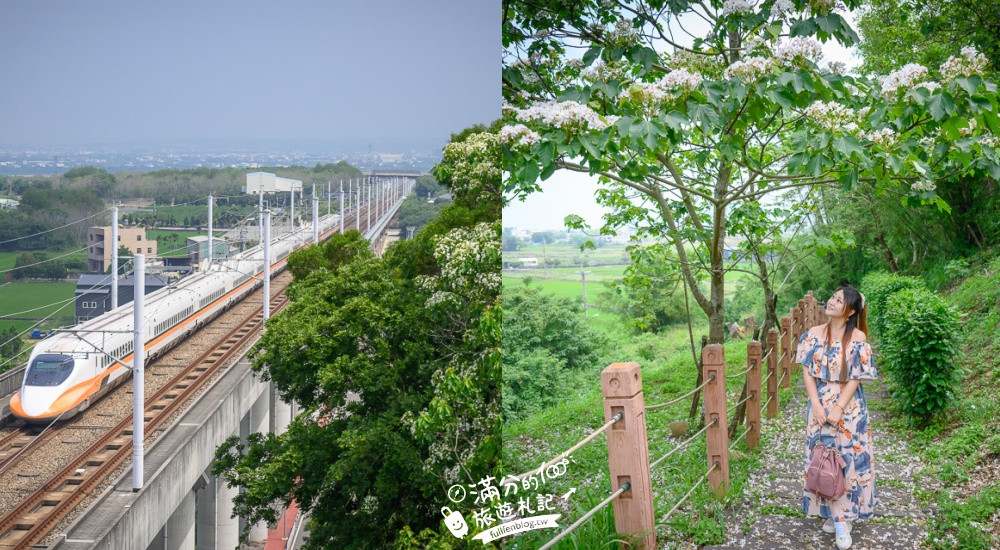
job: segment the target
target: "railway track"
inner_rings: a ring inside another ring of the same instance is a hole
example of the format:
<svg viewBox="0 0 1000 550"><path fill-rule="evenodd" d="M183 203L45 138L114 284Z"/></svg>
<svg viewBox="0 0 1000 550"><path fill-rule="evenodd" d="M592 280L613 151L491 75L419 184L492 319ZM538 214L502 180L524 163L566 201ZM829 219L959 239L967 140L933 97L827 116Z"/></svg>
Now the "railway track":
<svg viewBox="0 0 1000 550"><path fill-rule="evenodd" d="M132 445L132 417L128 415L119 420L115 426L106 427L106 432L18 504L0 522L0 549L17 549L30 548L42 540L119 466L131 461ZM255 307L251 314L238 322L217 342L185 367L145 400L145 433L147 437L154 436L157 429L216 373L254 341L263 322L262 307ZM271 311L277 313L288 301L280 287L271 301ZM72 423L57 429L50 429L46 440L63 430L105 428L91 425L77 426ZM12 448L30 436L16 432L4 438ZM31 443L32 452L25 452L19 462L23 462L44 446L36 440ZM224 320L221 316L209 325Z"/></svg>
<svg viewBox="0 0 1000 550"><path fill-rule="evenodd" d="M35 464L31 459L46 453L40 451L50 442L61 439L63 444L78 443L85 439L72 434L84 431L104 431L94 442L82 441L87 448L59 466L55 474L44 476L40 473L19 471L15 475L28 479L41 478L32 488L29 494L0 519L0 549L20 549L36 547L90 495L94 494L116 469L131 462L132 446L132 414L125 415L103 412L91 410L69 422L57 423L37 434L22 428L0 437L0 483L25 464ZM156 431L225 365L253 342L262 324L262 307L257 307L230 330L206 351L174 375L169 382L160 386L145 400L145 438L156 437ZM187 348L186 340L147 367L147 396L150 379L149 373L159 366L163 370L177 370L177 359L184 360L182 348ZM287 272L272 279L271 311L276 313L289 303L283 292L291 276ZM345 217L345 228L351 229L360 215L364 227L365 207ZM102 399L99 405L117 394L131 394L129 382ZM207 325L204 331L220 323L225 324L228 312ZM0 491L0 515L11 506L3 503L8 496ZM259 289L231 309L247 303L261 293ZM116 425L106 425L101 419L118 421ZM166 372L152 372L162 377Z"/></svg>

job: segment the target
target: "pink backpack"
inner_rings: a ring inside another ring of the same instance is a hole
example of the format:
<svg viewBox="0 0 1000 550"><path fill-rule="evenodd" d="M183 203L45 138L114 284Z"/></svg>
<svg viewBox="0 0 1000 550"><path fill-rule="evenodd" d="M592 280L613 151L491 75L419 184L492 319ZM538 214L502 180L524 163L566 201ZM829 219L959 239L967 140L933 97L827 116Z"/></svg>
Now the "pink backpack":
<svg viewBox="0 0 1000 550"><path fill-rule="evenodd" d="M843 471L846 464L836 449L827 447L820 441L818 441L813 451L812 459L807 471L806 484L806 490L829 500L837 500L846 492L844 475Z"/></svg>

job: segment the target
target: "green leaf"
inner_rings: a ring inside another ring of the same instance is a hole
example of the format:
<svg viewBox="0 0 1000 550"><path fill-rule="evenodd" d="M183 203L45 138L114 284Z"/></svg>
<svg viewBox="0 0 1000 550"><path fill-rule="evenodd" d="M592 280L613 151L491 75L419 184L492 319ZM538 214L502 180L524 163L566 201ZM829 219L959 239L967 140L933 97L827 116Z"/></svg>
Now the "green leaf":
<svg viewBox="0 0 1000 550"><path fill-rule="evenodd" d="M856 138L848 135L849 136L838 136L833 139L833 149L841 154L848 159L852 154L856 153L860 156L863 156L864 151Z"/></svg>
<svg viewBox="0 0 1000 550"><path fill-rule="evenodd" d="M794 99L789 91L785 89L768 89L768 98L777 103L782 107L787 109L794 106Z"/></svg>
<svg viewBox="0 0 1000 550"><path fill-rule="evenodd" d="M981 96L974 95L970 97L970 103L972 106L974 112L978 112L982 110L987 111L993 111L993 106L992 102L988 99Z"/></svg>
<svg viewBox="0 0 1000 550"><path fill-rule="evenodd" d="M918 105L923 106L929 97L930 95L930 91L923 87L916 87L912 88L906 92L905 97L911 99Z"/></svg>
<svg viewBox="0 0 1000 550"><path fill-rule="evenodd" d="M589 66L599 57L601 53L602 47L598 46L594 46L587 50L582 59L584 66Z"/></svg>
<svg viewBox="0 0 1000 550"><path fill-rule="evenodd" d="M668 127L676 131L682 131L684 125L690 122L684 114L678 111L671 111L661 118L662 122Z"/></svg>
<svg viewBox="0 0 1000 550"><path fill-rule="evenodd" d="M803 36L812 37L819 29L817 23L811 18L793 22L790 28L790 37Z"/></svg>
<svg viewBox="0 0 1000 550"><path fill-rule="evenodd" d="M954 102L950 94L943 92L943 93L933 95L927 104L927 107L932 117L937 121L942 121L952 114L955 108Z"/></svg>
<svg viewBox="0 0 1000 550"><path fill-rule="evenodd" d="M848 191L857 186L859 173L858 167L852 167L852 168L840 176L839 181L843 190Z"/></svg>

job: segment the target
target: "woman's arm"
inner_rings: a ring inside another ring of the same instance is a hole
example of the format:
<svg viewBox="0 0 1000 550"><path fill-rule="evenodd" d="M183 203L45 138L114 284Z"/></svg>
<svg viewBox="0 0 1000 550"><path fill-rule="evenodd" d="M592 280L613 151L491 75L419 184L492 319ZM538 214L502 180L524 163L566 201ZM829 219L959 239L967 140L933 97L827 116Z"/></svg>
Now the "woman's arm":
<svg viewBox="0 0 1000 550"><path fill-rule="evenodd" d="M846 408L851 401L861 381L857 379L852 379L845 383L842 388L839 398L832 408L829 415L829 422L836 425L842 417Z"/></svg>
<svg viewBox="0 0 1000 550"><path fill-rule="evenodd" d="M827 422L828 418L827 412L823 407L819 398L815 380L808 372L807 368L803 365L803 379L809 399L813 416L816 421L822 425Z"/></svg>

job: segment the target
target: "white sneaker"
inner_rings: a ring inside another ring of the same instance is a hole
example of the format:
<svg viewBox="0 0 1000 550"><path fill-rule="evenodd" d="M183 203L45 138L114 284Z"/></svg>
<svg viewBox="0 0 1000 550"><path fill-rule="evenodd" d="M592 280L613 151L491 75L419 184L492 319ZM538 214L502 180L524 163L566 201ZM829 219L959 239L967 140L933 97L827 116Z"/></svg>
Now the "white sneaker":
<svg viewBox="0 0 1000 550"><path fill-rule="evenodd" d="M824 532L832 534L835 533L835 528L834 523L831 519L827 519L825 523L823 524L822 529ZM846 521L847 528L847 532L850 533L852 529L852 524L849 520L847 523Z"/></svg>
<svg viewBox="0 0 1000 550"><path fill-rule="evenodd" d="M849 524L843 526L843 528L838 530L835 525L835 530L837 531L836 540L836 544L839 550L846 550L850 548L853 542L850 533Z"/></svg>

